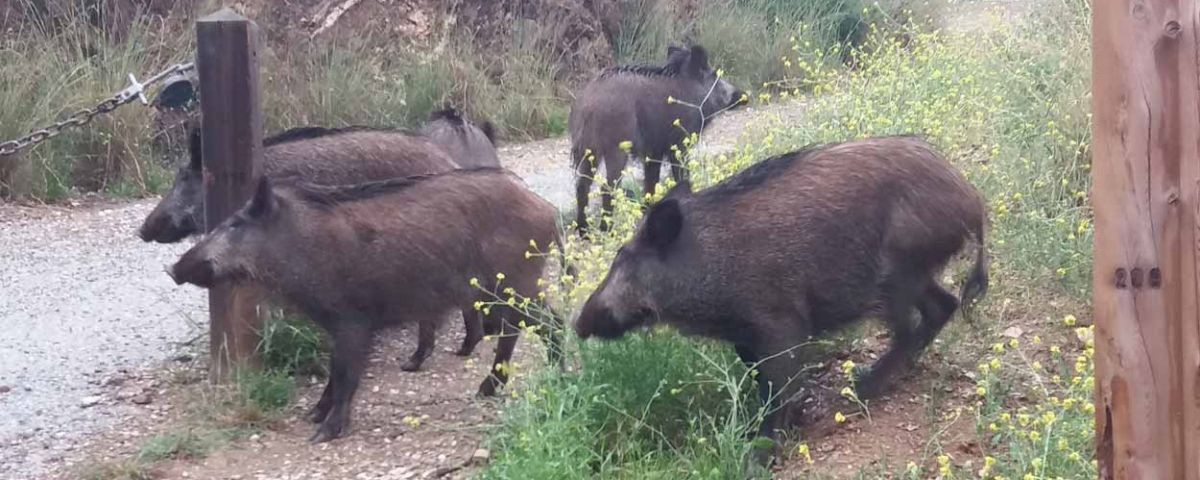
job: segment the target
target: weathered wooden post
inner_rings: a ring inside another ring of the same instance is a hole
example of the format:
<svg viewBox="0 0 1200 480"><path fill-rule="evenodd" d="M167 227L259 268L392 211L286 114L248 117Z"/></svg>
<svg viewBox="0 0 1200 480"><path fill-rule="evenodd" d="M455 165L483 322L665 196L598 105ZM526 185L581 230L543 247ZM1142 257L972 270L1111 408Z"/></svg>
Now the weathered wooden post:
<svg viewBox="0 0 1200 480"><path fill-rule="evenodd" d="M1200 195L1200 61L1197 45L1200 22L1197 0L1117 0L1093 2L1093 203L1095 214L1094 304L1096 327L1096 440L1101 479L1200 480L1200 315L1197 310Z"/></svg>
<svg viewBox="0 0 1200 480"><path fill-rule="evenodd" d="M197 63L201 97L206 231L210 230L242 206L250 197L261 172L262 138L262 119L260 110L258 48L259 32L254 22L226 8L197 21ZM235 366L254 361L260 318L258 305L262 297L260 289L250 286L218 285L209 291L210 314L211 376L214 380L225 379Z"/></svg>

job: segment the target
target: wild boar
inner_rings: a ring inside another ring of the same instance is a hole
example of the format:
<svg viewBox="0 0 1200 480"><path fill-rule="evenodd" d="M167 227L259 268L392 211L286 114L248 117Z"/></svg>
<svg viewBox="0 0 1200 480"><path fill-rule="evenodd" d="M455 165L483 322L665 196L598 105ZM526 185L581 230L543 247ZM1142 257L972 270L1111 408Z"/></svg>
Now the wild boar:
<svg viewBox="0 0 1200 480"><path fill-rule="evenodd" d="M611 214L612 192L630 157L644 160L644 192L652 194L659 179L662 162L670 163L675 181L686 179L686 171L673 146L683 147L683 141L689 134L702 132L719 112L746 102L746 95L721 76L710 66L707 51L698 44L687 48L669 47L665 66L625 65L605 69L581 90L571 107L568 120L572 163L576 173L577 225L581 233L587 230L586 208L589 194L598 163L604 163L608 188L602 195L603 213ZM627 141L628 154L621 146Z"/></svg>
<svg viewBox="0 0 1200 480"><path fill-rule="evenodd" d="M430 113L429 122L419 131L445 151L458 166L463 168L476 167L501 167L496 150L495 130L490 121L474 123L466 119L464 115L452 106Z"/></svg>
<svg viewBox="0 0 1200 480"><path fill-rule="evenodd" d="M857 382L858 393L864 400L879 395L891 373L914 359L931 342L961 304L967 309L987 291L988 259L985 243L986 206L979 192L928 144L918 137L896 136L809 147L765 160L711 188L694 193L685 181L649 209L633 239L621 247L601 284L587 300L574 326L580 337L618 338L633 328L662 321L685 333L730 341L743 361L758 368L760 398L769 409L759 433L773 439L781 407L798 391L792 380L802 365L792 350L814 336L843 327L865 316L880 314L891 331L891 347ZM937 274L972 239L977 246L973 265L957 299L938 284ZM919 323L909 318L915 308L921 314Z"/></svg>
<svg viewBox="0 0 1200 480"><path fill-rule="evenodd" d="M329 381L310 418L321 425L310 440L320 443L340 436L348 421L351 401L358 387L374 332L380 328L410 322L433 323L455 308L470 308L484 296L469 281L477 277L480 286L492 292L510 288L518 295L536 300L545 257L526 255L531 240L542 246L558 241L554 206L527 189L512 173L496 168L478 168L343 186L319 186L299 181L275 186L264 176L252 199L180 258L168 271L176 282L208 287L218 283L251 279L274 291L299 308L330 334L334 344ZM508 378L501 365L510 360L519 332L517 309L504 306L491 310L489 321L497 323L500 333L493 368L477 390L481 396L491 396ZM551 359L560 362L557 329L548 328L547 337ZM433 345L432 326L420 329L422 346Z"/></svg>
<svg viewBox="0 0 1200 480"><path fill-rule="evenodd" d="M263 170L268 177L285 180L295 178L318 184L346 184L447 171L455 168L455 164L446 153L424 136L405 131L376 129L364 127L329 128L308 126L290 129L264 140ZM146 242L173 243L200 232L204 221L203 202L201 131L195 128L190 135L190 162L178 170L172 186L144 221L138 233ZM457 355L469 356L484 333L481 316L472 308L463 308L462 315L467 334ZM419 349L402 368L407 371L416 371L431 352L431 348ZM421 338L431 337L435 332L421 332Z"/></svg>

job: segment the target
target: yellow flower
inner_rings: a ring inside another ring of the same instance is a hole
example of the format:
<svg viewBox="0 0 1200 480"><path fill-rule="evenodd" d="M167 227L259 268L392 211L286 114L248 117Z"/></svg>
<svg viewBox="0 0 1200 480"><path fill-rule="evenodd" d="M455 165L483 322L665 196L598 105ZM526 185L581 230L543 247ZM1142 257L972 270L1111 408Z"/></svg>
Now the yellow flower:
<svg viewBox="0 0 1200 480"><path fill-rule="evenodd" d="M473 287L479 287L479 282L477 278L473 277L469 280L469 284Z"/></svg>
<svg viewBox="0 0 1200 480"><path fill-rule="evenodd" d="M840 392L842 396L849 398L852 398L856 395L850 387L844 387Z"/></svg>
<svg viewBox="0 0 1200 480"><path fill-rule="evenodd" d="M1019 343L1018 339L1014 338L1010 340L1009 345L1010 347L1014 349L1018 348L1019 344Z"/></svg>
<svg viewBox="0 0 1200 480"><path fill-rule="evenodd" d="M1073 315L1068 314L1063 320L1065 325L1069 327L1071 327L1075 325L1077 321L1076 317Z"/></svg>
<svg viewBox="0 0 1200 480"><path fill-rule="evenodd" d="M840 424L845 422L847 420L845 416L842 412L841 413L840 411L835 414L834 418L836 423Z"/></svg>
<svg viewBox="0 0 1200 480"><path fill-rule="evenodd" d="M1030 431L1029 434L1029 439L1034 442L1038 442L1040 440L1041 436L1039 432L1037 431Z"/></svg>
<svg viewBox="0 0 1200 480"><path fill-rule="evenodd" d="M668 96L666 100L667 105L668 104L672 104L676 103L677 100L672 96Z"/></svg>
<svg viewBox="0 0 1200 480"><path fill-rule="evenodd" d="M982 397L986 396L988 390L984 387L980 386L981 387L977 387L976 392L978 396Z"/></svg>
<svg viewBox="0 0 1200 480"><path fill-rule="evenodd" d="M798 455L804 458L805 462L810 465L814 463L814 462L810 454L810 449L806 443L803 443L798 446L797 453Z"/></svg>
<svg viewBox="0 0 1200 480"><path fill-rule="evenodd" d="M846 360L841 367L843 372L847 375L851 373L856 366L854 362L850 360Z"/></svg>
<svg viewBox="0 0 1200 480"><path fill-rule="evenodd" d="M627 153L631 151L633 145L631 141L627 140L623 140L625 141L621 141L618 145L621 150Z"/></svg>
<svg viewBox="0 0 1200 480"><path fill-rule="evenodd" d="M999 354L1004 353L1005 349L1004 344L1002 343L997 343L992 346L992 351Z"/></svg>
<svg viewBox="0 0 1200 480"><path fill-rule="evenodd" d="M1035 335L1032 339L1032 343L1035 345L1039 345L1043 342L1042 341L1039 335Z"/></svg>
<svg viewBox="0 0 1200 480"><path fill-rule="evenodd" d="M997 370L998 371L1002 365L999 359L993 358L990 362L990 366L993 370Z"/></svg>

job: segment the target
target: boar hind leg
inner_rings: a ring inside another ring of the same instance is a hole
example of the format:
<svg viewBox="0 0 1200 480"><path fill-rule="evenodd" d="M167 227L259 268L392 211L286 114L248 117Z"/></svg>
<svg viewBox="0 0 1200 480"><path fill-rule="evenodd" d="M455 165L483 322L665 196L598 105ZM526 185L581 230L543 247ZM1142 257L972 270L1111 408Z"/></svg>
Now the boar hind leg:
<svg viewBox="0 0 1200 480"><path fill-rule="evenodd" d="M588 226L588 222L586 213L589 200L589 196L595 170L587 161L581 163L577 170L576 185L576 201L577 205L576 214L576 223L579 234L582 235L586 233Z"/></svg>
<svg viewBox="0 0 1200 480"><path fill-rule="evenodd" d="M506 384L508 377L509 365L519 334L519 329L513 325L508 317L500 318L500 331L492 367L488 375L481 384L477 394L482 397L494 396L497 390Z"/></svg>
<svg viewBox="0 0 1200 480"><path fill-rule="evenodd" d="M328 409L322 422L309 441L315 443L325 442L340 437L348 423L352 401L359 385L370 347L371 331L364 325L344 321L334 333L334 348L328 389L332 387Z"/></svg>
<svg viewBox="0 0 1200 480"><path fill-rule="evenodd" d="M870 399L879 396L885 389L892 376L899 370L910 364L919 348L918 338L914 328L912 315L914 308L924 295L929 280L924 276L895 273L888 276L883 285L882 294L884 298L884 317L891 332L890 349L870 366L867 372L857 376L857 395L862 399Z"/></svg>
<svg viewBox="0 0 1200 480"><path fill-rule="evenodd" d="M931 280L917 306L921 314L922 319L916 331L916 350L922 350L928 346L946 324L959 306L959 302L956 297L935 282Z"/></svg>
<svg viewBox="0 0 1200 480"><path fill-rule="evenodd" d="M671 159L671 174L676 183L679 183L689 179L689 172L683 163L684 159L681 158L673 152L668 154Z"/></svg>
<svg viewBox="0 0 1200 480"><path fill-rule="evenodd" d="M657 185L659 182L662 162L657 159L647 158L644 163L644 171L643 196L648 195L653 195L656 191Z"/></svg>
<svg viewBox="0 0 1200 480"><path fill-rule="evenodd" d="M476 310L473 305L468 305L461 308L464 324L465 335L461 346L455 355L464 356L469 356L482 338L484 334L483 326L480 312Z"/></svg>
<svg viewBox="0 0 1200 480"><path fill-rule="evenodd" d="M434 348L436 337L437 323L435 319L431 318L425 318L418 322L418 343L416 351L412 354L409 360L401 366L401 370L410 372L419 370L424 361L430 356Z"/></svg>
<svg viewBox="0 0 1200 480"><path fill-rule="evenodd" d="M548 325L544 324L542 326L543 339L547 350L547 360L561 370L565 369L565 360L562 339L562 333L565 327L562 317L552 309L546 307L550 317Z"/></svg>

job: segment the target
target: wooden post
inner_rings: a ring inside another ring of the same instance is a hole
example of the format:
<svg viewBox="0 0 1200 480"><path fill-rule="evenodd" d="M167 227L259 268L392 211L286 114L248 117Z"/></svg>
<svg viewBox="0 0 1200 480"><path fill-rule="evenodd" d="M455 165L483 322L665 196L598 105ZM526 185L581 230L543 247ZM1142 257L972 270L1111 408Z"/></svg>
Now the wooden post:
<svg viewBox="0 0 1200 480"><path fill-rule="evenodd" d="M197 21L197 63L201 97L206 231L210 230L241 207L251 196L261 171L262 141L262 119L260 110L258 48L259 32L254 22L226 8ZM250 286L217 285L209 293L210 319L211 378L218 381L227 378L233 367L253 361L261 323L258 305L262 297L260 288Z"/></svg>
<svg viewBox="0 0 1200 480"><path fill-rule="evenodd" d="M1094 303L1096 327L1096 446L1101 479L1200 480L1200 318L1197 307L1200 197L1200 71L1197 30L1200 22L1197 0L1116 0L1093 2L1093 203L1095 215Z"/></svg>

